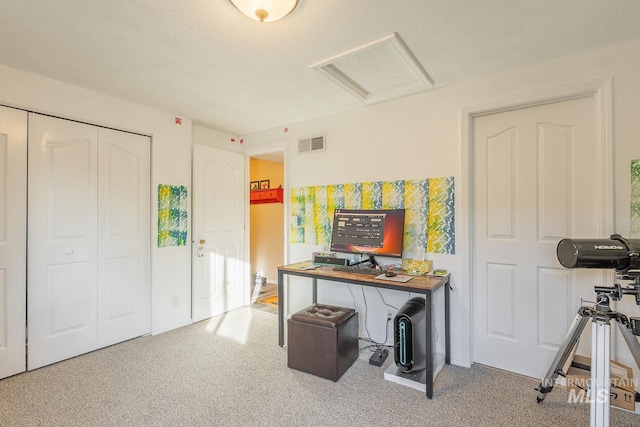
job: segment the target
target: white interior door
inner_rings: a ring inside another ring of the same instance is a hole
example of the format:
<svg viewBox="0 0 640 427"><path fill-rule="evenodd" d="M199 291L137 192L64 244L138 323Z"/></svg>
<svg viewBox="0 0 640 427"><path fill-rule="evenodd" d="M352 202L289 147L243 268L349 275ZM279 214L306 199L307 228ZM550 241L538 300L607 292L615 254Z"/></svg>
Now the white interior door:
<svg viewBox="0 0 640 427"><path fill-rule="evenodd" d="M28 299L29 351L28 368L32 369L97 349L97 136L97 127L35 114L29 115L28 185Z"/></svg>
<svg viewBox="0 0 640 427"><path fill-rule="evenodd" d="M26 226L27 168L27 112L4 107L0 107L0 379L25 371L26 268Z"/></svg>
<svg viewBox="0 0 640 427"><path fill-rule="evenodd" d="M98 346L102 347L150 333L150 138L114 130L98 128L98 331Z"/></svg>
<svg viewBox="0 0 640 427"><path fill-rule="evenodd" d="M239 154L202 145L194 145L193 174L193 233L192 314L193 321L199 321L244 305L247 292L246 288L248 271L245 258L245 189L244 156Z"/></svg>
<svg viewBox="0 0 640 427"><path fill-rule="evenodd" d="M597 235L601 219L597 187L601 185L596 172L601 161L596 138L594 98L590 97L479 117L474 122L474 148L475 174L474 178L475 215L473 276L474 314L474 361L537 378L544 376L578 309L581 297L592 299L596 273L592 270L566 270L557 262L556 249L558 241L565 237L607 237Z"/></svg>

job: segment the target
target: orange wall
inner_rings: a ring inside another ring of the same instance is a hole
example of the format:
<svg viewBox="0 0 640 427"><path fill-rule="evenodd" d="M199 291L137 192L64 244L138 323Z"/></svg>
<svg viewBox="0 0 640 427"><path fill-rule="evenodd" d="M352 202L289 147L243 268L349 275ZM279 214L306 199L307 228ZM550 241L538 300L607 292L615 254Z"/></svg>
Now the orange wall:
<svg viewBox="0 0 640 427"><path fill-rule="evenodd" d="M277 283L277 267L284 264L284 203L250 204L250 243L251 275L261 271L269 283ZM256 159L250 159L250 181L270 180L270 188L284 187L284 171L283 164Z"/></svg>

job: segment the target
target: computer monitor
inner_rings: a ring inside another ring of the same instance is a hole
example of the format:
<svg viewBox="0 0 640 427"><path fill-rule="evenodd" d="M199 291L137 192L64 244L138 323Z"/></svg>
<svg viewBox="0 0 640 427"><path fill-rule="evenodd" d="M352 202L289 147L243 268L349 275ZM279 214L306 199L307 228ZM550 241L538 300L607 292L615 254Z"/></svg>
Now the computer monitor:
<svg viewBox="0 0 640 427"><path fill-rule="evenodd" d="M330 250L334 252L362 254L369 255L371 260L375 255L402 258L405 213L405 209L364 210L335 209Z"/></svg>

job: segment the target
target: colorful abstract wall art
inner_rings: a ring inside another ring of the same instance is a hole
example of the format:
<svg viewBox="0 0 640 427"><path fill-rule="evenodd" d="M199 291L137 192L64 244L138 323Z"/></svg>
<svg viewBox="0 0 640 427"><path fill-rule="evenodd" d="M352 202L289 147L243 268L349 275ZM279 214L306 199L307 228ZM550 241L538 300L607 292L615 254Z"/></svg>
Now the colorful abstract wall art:
<svg viewBox="0 0 640 427"><path fill-rule="evenodd" d="M418 180L382 181L297 188L291 189L291 243L301 243L328 247L330 243L333 217L333 213L336 208L353 209L384 209L405 208L404 253L417 253L421 252L449 254L455 254L454 205L454 177L444 177Z"/></svg>
<svg viewBox="0 0 640 427"><path fill-rule="evenodd" d="M187 188L184 186L177 186L158 184L158 247L183 246L187 246L187 241L188 219L187 215L188 201Z"/></svg>
<svg viewBox="0 0 640 427"><path fill-rule="evenodd" d="M631 160L631 192L630 203L631 201L630 210L630 236L634 238L640 238L640 160Z"/></svg>

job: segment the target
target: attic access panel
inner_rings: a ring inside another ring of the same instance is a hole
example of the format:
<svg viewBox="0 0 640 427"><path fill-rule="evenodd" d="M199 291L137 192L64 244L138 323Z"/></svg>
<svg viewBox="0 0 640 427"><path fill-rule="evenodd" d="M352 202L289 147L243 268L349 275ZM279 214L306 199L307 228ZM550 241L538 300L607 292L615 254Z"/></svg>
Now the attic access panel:
<svg viewBox="0 0 640 427"><path fill-rule="evenodd" d="M397 33L394 33L362 46L309 66L314 69L361 101L374 102L391 99L423 91L432 87L434 82L415 56Z"/></svg>

